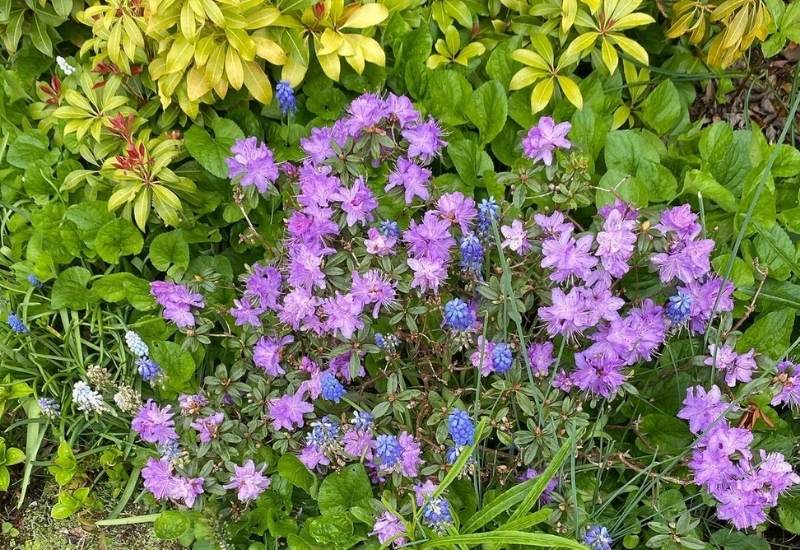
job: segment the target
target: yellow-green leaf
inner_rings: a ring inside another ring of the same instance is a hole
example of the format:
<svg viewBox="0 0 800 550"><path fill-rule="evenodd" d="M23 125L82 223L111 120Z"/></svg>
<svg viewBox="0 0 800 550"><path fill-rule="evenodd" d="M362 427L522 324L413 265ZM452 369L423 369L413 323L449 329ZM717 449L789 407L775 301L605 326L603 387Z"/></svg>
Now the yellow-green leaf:
<svg viewBox="0 0 800 550"><path fill-rule="evenodd" d="M655 22L654 18L646 14L636 12L638 13L632 13L621 18L613 26L613 30L618 31L630 29L636 27L650 24Z"/></svg>
<svg viewBox="0 0 800 550"><path fill-rule="evenodd" d="M577 84L570 77L564 76L557 76L559 86L567 99L578 109L582 109L583 105L583 101L581 92Z"/></svg>
<svg viewBox="0 0 800 550"><path fill-rule="evenodd" d="M569 45L562 56L562 59L565 58L571 62L580 58L583 52L587 51L593 47L600 33L594 31L590 31L580 35L573 40Z"/></svg>
<svg viewBox="0 0 800 550"><path fill-rule="evenodd" d="M243 68L244 84L255 99L264 104L268 104L272 99L272 88L268 78L259 64L251 61L243 63Z"/></svg>
<svg viewBox="0 0 800 550"><path fill-rule="evenodd" d="M194 53L194 45L189 42L182 36L178 35L172 45L166 57L166 73L169 74L183 71L191 60Z"/></svg>
<svg viewBox="0 0 800 550"><path fill-rule="evenodd" d="M133 211L135 221L140 230L145 231L146 224L151 210L151 192L148 187L144 187L135 200Z"/></svg>
<svg viewBox="0 0 800 550"><path fill-rule="evenodd" d="M383 4L375 3L371 3L362 5L352 12L345 22L339 28L353 28L362 29L376 26L387 18L389 14L388 9Z"/></svg>
<svg viewBox="0 0 800 550"><path fill-rule="evenodd" d="M538 70L528 67L524 67L514 74L509 85L509 90L518 90L529 86L538 80L549 74L544 71Z"/></svg>
<svg viewBox="0 0 800 550"><path fill-rule="evenodd" d="M482 55L485 51L485 46L478 42L472 42L462 49L456 57L454 62L467 67L470 58Z"/></svg>
<svg viewBox="0 0 800 550"><path fill-rule="evenodd" d="M212 89L212 83L208 80L204 71L194 66L190 68L187 74L187 96L190 101L196 101L198 100Z"/></svg>
<svg viewBox="0 0 800 550"><path fill-rule="evenodd" d="M327 55L318 55L317 58L324 73L331 79L338 82L340 73L340 60L336 54L329 54Z"/></svg>
<svg viewBox="0 0 800 550"><path fill-rule="evenodd" d="M629 55L644 65L649 65L649 58L645 49L635 41L622 35L615 34L607 36L609 41L619 46L621 50Z"/></svg>
<svg viewBox="0 0 800 550"><path fill-rule="evenodd" d="M225 63L225 70L228 81L233 88L237 90L241 88L244 78L243 74L242 61L238 54L232 47L228 46L226 50Z"/></svg>
<svg viewBox="0 0 800 550"><path fill-rule="evenodd" d="M536 113L544 109L548 104L554 92L554 87L553 78L548 78L538 83L533 89L531 95L531 108L533 113Z"/></svg>
<svg viewBox="0 0 800 550"><path fill-rule="evenodd" d="M511 53L512 59L525 65L545 71L549 71L550 67L545 59L540 55L532 51L525 49L518 49Z"/></svg>
<svg viewBox="0 0 800 550"><path fill-rule="evenodd" d="M619 61L617 52L609 42L607 39L601 39L601 57L604 64L610 73L613 74L616 70Z"/></svg>
<svg viewBox="0 0 800 550"><path fill-rule="evenodd" d="M252 39L256 46L256 55L274 65L283 65L286 61L287 57L283 49L275 42L265 37L253 36Z"/></svg>

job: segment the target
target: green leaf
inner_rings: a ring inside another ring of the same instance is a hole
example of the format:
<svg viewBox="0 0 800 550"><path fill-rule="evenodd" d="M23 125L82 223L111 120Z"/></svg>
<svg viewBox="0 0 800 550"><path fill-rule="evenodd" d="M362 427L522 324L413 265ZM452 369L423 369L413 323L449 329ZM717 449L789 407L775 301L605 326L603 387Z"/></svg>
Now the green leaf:
<svg viewBox="0 0 800 550"><path fill-rule="evenodd" d="M447 146L447 152L459 175L468 185L476 186L480 177L485 173L493 170L493 164L489 156L478 144L471 140L465 139L460 140L455 140Z"/></svg>
<svg viewBox="0 0 800 550"><path fill-rule="evenodd" d="M465 112L465 106L472 96L472 88L466 78L461 74L452 70L437 70L429 74L428 81L428 90L429 96L427 103L432 114L446 125L455 126L466 123Z"/></svg>
<svg viewBox="0 0 800 550"><path fill-rule="evenodd" d="M157 538L163 540L173 540L177 539L187 531L191 526L191 522L187 514L176 511L165 511L160 514L153 523L154 532Z"/></svg>
<svg viewBox="0 0 800 550"><path fill-rule="evenodd" d="M768 274L770 278L778 280L788 280L793 270L797 276L800 272L795 259L796 252L791 239L784 229L775 223L770 229L759 228L757 237L755 239L755 248L760 262L768 268Z"/></svg>
<svg viewBox="0 0 800 550"><path fill-rule="evenodd" d="M76 225L79 237L88 247L93 248L93 244L98 232L102 226L115 218L108 210L106 201L85 201L80 203L71 205L67 210L64 217Z"/></svg>
<svg viewBox="0 0 800 550"><path fill-rule="evenodd" d="M149 249L149 257L151 262L155 268L162 272L166 271L173 266L176 268L176 275L181 275L188 267L190 259L189 248L184 238L181 229L160 234L153 239Z"/></svg>
<svg viewBox="0 0 800 550"><path fill-rule="evenodd" d="M53 519L62 520L68 518L79 510L83 506L83 501L72 494L68 491L62 490L59 494L57 503L51 508L51 516Z"/></svg>
<svg viewBox="0 0 800 550"><path fill-rule="evenodd" d="M5 465L12 466L24 462L25 458L25 454L20 448L11 447L6 450Z"/></svg>
<svg viewBox="0 0 800 550"><path fill-rule="evenodd" d="M712 534L710 538L710 542L717 547L723 550L770 550L770 545L766 540L756 535L749 535L742 532L729 529L721 529Z"/></svg>
<svg viewBox="0 0 800 550"><path fill-rule="evenodd" d="M19 134L15 140L10 143L6 157L7 162L11 165L24 170L34 163L48 156L49 148L49 142L46 136L34 131L29 131L24 133Z"/></svg>
<svg viewBox="0 0 800 550"><path fill-rule="evenodd" d="M319 509L323 514L340 507L348 510L353 507L369 507L372 496L372 490L369 478L362 464L352 464L337 472L331 473L322 481L318 496Z"/></svg>
<svg viewBox="0 0 800 550"><path fill-rule="evenodd" d="M771 175L767 176L757 201L753 204L756 198L762 176L766 168L766 160L762 164L750 170L744 180L741 198L737 215L743 220L747 212L752 208L751 223L765 227L770 227L775 224L776 216L776 197L774 181Z"/></svg>
<svg viewBox="0 0 800 550"><path fill-rule="evenodd" d="M321 87L308 85L304 89L308 94L305 105L308 110L319 117L323 120L332 121L336 120L343 112L347 101L347 99L343 92L334 86Z"/></svg>
<svg viewBox="0 0 800 550"><path fill-rule="evenodd" d="M740 353L746 352L752 348L774 359L780 357L784 350L788 347L794 324L796 312L789 309L784 309L760 315L738 340L736 344L736 351Z"/></svg>
<svg viewBox="0 0 800 550"><path fill-rule="evenodd" d="M683 108L678 90L670 80L663 80L644 100L641 104L640 117L645 124L660 135L665 135L677 126L683 117Z"/></svg>
<svg viewBox="0 0 800 550"><path fill-rule="evenodd" d="M469 102L466 107L466 113L469 120L478 128L483 144L491 142L500 132L505 124L508 110L506 94L502 85L496 79L485 83L473 92Z"/></svg>
<svg viewBox="0 0 800 550"><path fill-rule="evenodd" d="M584 109L576 110L571 119L572 127L569 134L571 140L575 144L589 155L593 161L597 159L605 144L607 136L611 129L612 118L608 113L598 112L592 107L588 105L584 105Z"/></svg>
<svg viewBox="0 0 800 550"><path fill-rule="evenodd" d="M653 146L652 140L646 138L643 132L631 130L617 130L611 132L607 135L604 153L605 161L607 169L613 169L630 174L635 175L642 164L653 163L660 163L659 151Z"/></svg>
<svg viewBox="0 0 800 550"><path fill-rule="evenodd" d="M226 145L217 141L212 139L208 132L202 126L194 125L186 132L184 143L191 156L204 168L213 175L219 178L227 178L228 174L228 169L225 160L231 155L230 150L230 145Z"/></svg>
<svg viewBox="0 0 800 550"><path fill-rule="evenodd" d="M428 541L421 546L422 549L437 548L451 548L458 545L476 546L497 544L506 547L513 545L529 546L549 548L568 548L578 550L587 550L583 544L566 538L554 535L541 533L529 533L517 531L505 531L497 530L492 532L448 536Z"/></svg>
<svg viewBox="0 0 800 550"><path fill-rule="evenodd" d="M731 191L727 189L717 182L711 174L699 170L693 169L686 172L684 179L684 186L681 194L695 194L699 193L706 199L710 198L715 203L727 212L735 213L738 207L736 198Z"/></svg>
<svg viewBox="0 0 800 550"><path fill-rule="evenodd" d="M331 547L338 547L346 542L352 537L354 530L352 521L344 509L340 508L338 509L328 510L323 516L310 519L308 523L308 531L316 542Z"/></svg>
<svg viewBox="0 0 800 550"><path fill-rule="evenodd" d="M93 283L92 291L95 296L106 302L115 303L126 301L136 309L142 311L152 309L156 304L150 293L149 283L145 280L128 273L113 273L102 276Z"/></svg>
<svg viewBox="0 0 800 550"><path fill-rule="evenodd" d="M163 383L163 387L168 391L174 392L189 391L192 387L191 383L196 369L196 365L193 356L187 351L182 349L180 345L172 342L156 342L151 348L151 354L152 358L161 368L164 376Z"/></svg>
<svg viewBox="0 0 800 550"><path fill-rule="evenodd" d="M56 309L68 308L78 310L85 309L92 303L96 302L96 297L87 288L87 284L91 277L91 273L83 267L75 266L66 269L59 275L53 286L51 297L51 308Z"/></svg>
<svg viewBox="0 0 800 550"><path fill-rule="evenodd" d="M792 534L800 535L800 495L793 495L785 494L780 497L778 503L778 516L781 526Z"/></svg>
<svg viewBox="0 0 800 550"><path fill-rule="evenodd" d="M143 240L142 236L133 224L127 220L119 218L107 223L100 228L94 243L94 249L103 260L113 264L117 263L121 257L130 255L137 254L142 250L143 244Z"/></svg>
<svg viewBox="0 0 800 550"><path fill-rule="evenodd" d="M773 177L793 177L800 174L800 150L786 144L781 144L778 155L772 168L772 173Z"/></svg>
<svg viewBox="0 0 800 550"><path fill-rule="evenodd" d="M4 492L7 491L10 484L10 473L7 467L3 465L0 465L0 491Z"/></svg>
<svg viewBox="0 0 800 550"><path fill-rule="evenodd" d="M703 164L703 169L713 176L716 181L736 195L741 192L742 181L751 167L749 152L751 133L745 130L733 131L729 124L725 122L717 122L703 130L699 143L699 149Z"/></svg>
<svg viewBox="0 0 800 550"><path fill-rule="evenodd" d="M48 471L54 476L56 482L59 486L63 486L70 482L77 472L77 462L70 445L66 441L62 440L59 445L53 464L48 467Z"/></svg>
<svg viewBox="0 0 800 550"><path fill-rule="evenodd" d="M295 486L302 489L307 493L311 494L316 478L296 456L292 454L283 454L278 461L277 470L279 475Z"/></svg>
<svg viewBox="0 0 800 550"><path fill-rule="evenodd" d="M511 58L511 53L520 47L522 41L521 36L517 35L495 46L488 58L486 64L486 72L492 78L500 82L504 90L507 89L513 75L521 65Z"/></svg>
<svg viewBox="0 0 800 550"><path fill-rule="evenodd" d="M678 454L687 448L691 443L693 439L686 423L672 416L661 414L651 414L643 417L639 426L641 440L636 443L644 450L652 450L653 446L661 453Z"/></svg>

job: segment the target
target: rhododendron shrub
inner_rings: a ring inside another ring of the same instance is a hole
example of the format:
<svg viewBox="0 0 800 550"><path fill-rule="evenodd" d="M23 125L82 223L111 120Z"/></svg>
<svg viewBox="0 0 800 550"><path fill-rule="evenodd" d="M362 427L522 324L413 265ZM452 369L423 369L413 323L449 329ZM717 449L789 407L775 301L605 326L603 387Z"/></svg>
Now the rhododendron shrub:
<svg viewBox="0 0 800 550"><path fill-rule="evenodd" d="M445 532L476 505L464 496L473 486L493 489L538 477L565 441L584 447L575 460L591 464L596 442L574 440L609 410L638 395L635 372L658 357L670 339L704 335L711 322L733 310L733 285L712 271L713 242L688 204L657 211L640 210L620 199L601 207L594 218L517 206L489 196L478 200L460 191L436 188L433 174L447 170L438 157L448 138L434 119L421 115L406 97L365 95L353 100L345 115L330 127L316 128L301 144L308 158L300 164L277 163L268 146L251 137L234 144L228 164L234 186L255 201L282 195L287 212L282 237L241 273L234 298L209 277L152 282L152 292L177 330L176 342L212 358L208 375L197 387L169 402L148 401L135 416L132 428L153 451L141 475L151 496L175 507L222 515L235 539L237 523L264 509L293 525L292 536L324 542L297 525L297 518L343 513L353 541L371 538L392 546ZM720 501L719 517L741 528L759 524L780 494L799 482L780 454L751 452L749 432L726 423L732 411L717 385L707 392L701 387L691 389L680 415L699 436L690 465L696 481ZM551 169L569 147L568 127L545 117L521 142L520 161L531 175ZM711 368L730 386L750 380L758 367L752 353L740 355L713 347ZM574 479L558 478L549 481L540 501L546 503L577 490ZM605 526L581 525L588 544L611 544ZM780 402L797 402L789 383L796 369L783 365ZM309 495L281 501L290 486ZM458 479L438 488L457 462Z"/></svg>

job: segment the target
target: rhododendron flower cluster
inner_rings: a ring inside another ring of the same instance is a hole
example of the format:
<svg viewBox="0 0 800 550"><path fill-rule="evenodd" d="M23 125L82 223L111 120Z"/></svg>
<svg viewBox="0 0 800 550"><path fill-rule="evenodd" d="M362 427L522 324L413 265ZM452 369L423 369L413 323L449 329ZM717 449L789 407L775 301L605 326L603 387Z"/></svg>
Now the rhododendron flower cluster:
<svg viewBox="0 0 800 550"><path fill-rule="evenodd" d="M313 129L301 142L304 161L278 163L268 146L251 137L238 141L228 162L232 181L258 201L260 191L284 197L283 237L249 260L236 288L224 287L225 303L215 304L206 289L214 282L154 282L151 288L167 319L176 324L185 347L197 352L212 338L222 338L229 361L216 361L201 387L178 396L179 411L147 401L132 424L142 441L155 445L159 456L143 476L151 494L190 506L206 492L229 500L237 512L273 489L276 455L287 456L316 475L334 475L349 468L361 468L377 491L415 498L416 505L376 506L372 535L397 547L414 536L405 520L414 507L424 528L443 533L455 522L452 495L435 487L461 455L462 475L494 477L475 456L463 457L484 437L491 440L481 452L492 453L492 465L509 480L534 479L552 453L531 453L515 443L518 430L506 401L513 395L527 415L520 423L530 433L566 433L566 423L605 402L622 395L634 367L655 358L671 336L702 334L716 316L733 310L733 285L712 273L710 258L714 245L687 204L658 212L640 211L620 199L599 209L599 217L580 222L559 211L526 212L489 196L478 200L462 192L432 185L446 136L436 120L422 115L406 97L365 94L351 102L346 114L329 127ZM723 496L765 479L767 471L782 473L757 505L765 510L794 477L773 454L755 462L742 445L729 449L730 475L715 485ZM542 119L521 145L526 155L550 166L555 150L570 148L566 126ZM693 389L682 415L697 434L728 410L720 390ZM714 366L725 371L728 384L748 381L756 366L753 353L732 357L727 348L713 349ZM777 369L778 403L798 403L796 366L785 364ZM647 294L629 289L625 281L642 276L656 283ZM191 498L169 488L176 479L191 480ZM555 404L564 408L549 427L541 411ZM598 545L612 544L607 530L591 530ZM554 498L560 482L551 480L541 502ZM493 414L487 435L479 421Z"/></svg>

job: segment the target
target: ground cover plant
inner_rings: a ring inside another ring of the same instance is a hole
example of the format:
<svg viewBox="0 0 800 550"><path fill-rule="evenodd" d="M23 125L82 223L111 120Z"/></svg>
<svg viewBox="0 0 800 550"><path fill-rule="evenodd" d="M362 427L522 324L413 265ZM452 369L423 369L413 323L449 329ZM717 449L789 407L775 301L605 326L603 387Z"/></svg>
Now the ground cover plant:
<svg viewBox="0 0 800 550"><path fill-rule="evenodd" d="M797 2L553 2L133 1L40 2L0 1L0 126L0 319L0 497L3 547L35 548L52 541L42 507L76 547L308 548L748 548L795 547L800 530L797 427L800 378L796 314L800 306L800 181Z"/></svg>

